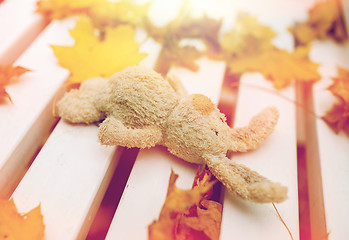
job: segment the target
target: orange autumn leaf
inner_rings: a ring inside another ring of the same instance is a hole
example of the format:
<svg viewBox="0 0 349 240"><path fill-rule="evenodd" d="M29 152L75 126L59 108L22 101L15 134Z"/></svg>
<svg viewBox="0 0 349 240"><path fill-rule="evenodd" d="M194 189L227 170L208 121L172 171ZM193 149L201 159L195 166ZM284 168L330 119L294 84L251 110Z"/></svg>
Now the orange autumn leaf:
<svg viewBox="0 0 349 240"><path fill-rule="evenodd" d="M137 65L146 55L145 53L139 53L139 44L134 40L135 35L134 30L131 26L125 25L121 25L115 28L106 28L104 33L99 36L95 34L95 30L90 21L85 18L81 18L77 23L74 29L70 31L71 35L75 40L75 44L72 46L52 46L55 54L59 61L60 65L69 70L71 74L68 80L68 83L80 83L85 80L95 77L103 77L107 78L129 66Z"/></svg>
<svg viewBox="0 0 349 240"><path fill-rule="evenodd" d="M333 78L333 83L328 89L343 102L347 104L349 104L349 70L339 67L338 70L338 76Z"/></svg>
<svg viewBox="0 0 349 240"><path fill-rule="evenodd" d="M338 0L328 0L324 1L318 1L308 12L308 17L307 21L300 23L296 23L296 25L289 28L290 32L293 34L297 45L305 45L317 39L323 40L324 39L330 39L334 40L338 42L342 42L347 39L347 35L343 18L344 18L343 13L341 7L341 2Z"/></svg>
<svg viewBox="0 0 349 240"><path fill-rule="evenodd" d="M327 111L326 115L322 117L323 120L337 133L338 133L342 130L344 130L349 136L349 105L347 104L339 103L341 104L336 104L332 106L332 108L328 111Z"/></svg>
<svg viewBox="0 0 349 240"><path fill-rule="evenodd" d="M39 240L44 238L44 233L45 227L43 221L43 217L41 213L40 205L27 213L22 215L18 213L15 205L13 199L7 200L0 199L0 239L4 239L8 240L12 239L31 240Z"/></svg>
<svg viewBox="0 0 349 240"><path fill-rule="evenodd" d="M13 80L17 78L29 70L20 66L4 65L0 65L0 99L4 98L8 98L12 103L12 101L9 95L6 91L5 86L7 85Z"/></svg>
<svg viewBox="0 0 349 240"><path fill-rule="evenodd" d="M178 225L178 230L177 239L219 239L220 233L220 228L222 212L222 205L217 202L204 199L201 201L200 206L195 206L195 208L192 208L190 216L181 218Z"/></svg>
<svg viewBox="0 0 349 240"><path fill-rule="evenodd" d="M49 19L51 20L54 19L62 19L66 17L78 14L85 14L92 5L99 2L101 0L46 0L39 0L37 3L37 12L41 13Z"/></svg>
<svg viewBox="0 0 349 240"><path fill-rule="evenodd" d="M333 78L333 83L328 89L338 98L340 102L333 105L332 107L326 114L323 118L333 130L337 133L341 130L344 130L349 136L349 70L342 68L338 68L338 76Z"/></svg>
<svg viewBox="0 0 349 240"><path fill-rule="evenodd" d="M175 184L177 177L179 176L172 171L170 177L167 195L158 220L153 222L148 228L149 240L171 239L175 240L184 239L219 239L222 208L222 204L207 199L211 196L212 187L215 182L211 180L212 174L206 169L201 175L197 174L192 189L188 190L183 190L176 187Z"/></svg>

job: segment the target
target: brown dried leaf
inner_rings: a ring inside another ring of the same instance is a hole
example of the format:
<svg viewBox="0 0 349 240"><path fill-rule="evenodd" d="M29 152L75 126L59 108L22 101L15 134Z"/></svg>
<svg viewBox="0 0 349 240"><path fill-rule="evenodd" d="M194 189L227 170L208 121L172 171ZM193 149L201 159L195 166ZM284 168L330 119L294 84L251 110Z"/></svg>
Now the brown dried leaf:
<svg viewBox="0 0 349 240"><path fill-rule="evenodd" d="M198 173L194 180L193 188L190 190L183 190L176 187L175 183L178 176L172 170L170 178L168 190L166 199L162 209L158 220L153 222L148 228L149 238L150 240L171 239L175 240L184 239L218 239L219 237L222 208L221 204L213 201L207 200L212 190L212 186L216 182L211 180L212 174L206 170L200 175Z"/></svg>
<svg viewBox="0 0 349 240"><path fill-rule="evenodd" d="M308 18L306 22L302 23L298 23L293 27L289 28L290 32L293 34L296 41L296 45L305 45L316 39L331 39L337 42L342 42L347 40L347 35L343 18L343 14L341 9L341 5L340 1L336 0L329 0L325 1L318 1L308 12Z"/></svg>
<svg viewBox="0 0 349 240"><path fill-rule="evenodd" d="M337 133L339 133L341 129L342 130L344 130L349 136L349 104L345 104L341 103L343 104L335 104L326 114L322 119Z"/></svg>
<svg viewBox="0 0 349 240"><path fill-rule="evenodd" d="M222 48L226 53L230 57L238 58L239 56L254 55L258 53L264 52L266 50L274 48L271 41L277 35L270 27L260 24L257 19L251 16L246 13L239 13L233 28L230 32L226 33L224 36L222 44Z"/></svg>
<svg viewBox="0 0 349 240"><path fill-rule="evenodd" d="M211 18L205 15L200 18L195 18L190 15L190 6L184 1L178 16L165 26L161 27L156 27L148 18L144 22L144 27L147 31L148 35L163 45L162 51L156 67L157 71L164 73L168 70L171 65L175 65L187 68L193 71L197 71L198 67L194 60L196 60L204 55L211 55L220 48L218 40L218 37L221 25L221 20ZM196 40L202 42L205 49L198 49L194 46L181 44L185 39Z"/></svg>
<svg viewBox="0 0 349 240"><path fill-rule="evenodd" d="M194 239L219 239L220 232L220 228L222 213L222 206L220 203L213 201L205 199L201 201L200 206L196 206L192 211L190 215L180 219L179 228L177 236L177 239L190 239L191 236L193 240Z"/></svg>
<svg viewBox="0 0 349 240"><path fill-rule="evenodd" d="M333 84L328 88L340 101L340 103L334 104L330 110L326 114L323 118L336 133L343 129L349 136L349 70L342 68L338 68L338 76L333 78Z"/></svg>
<svg viewBox="0 0 349 240"><path fill-rule="evenodd" d="M169 39L163 46L159 57L157 61L155 69L160 73L165 75L169 69L171 65L173 66L177 66L186 68L192 71L197 71L200 67L194 62L198 59L204 55L204 54L192 46L186 46L180 47L178 41L174 39Z"/></svg>

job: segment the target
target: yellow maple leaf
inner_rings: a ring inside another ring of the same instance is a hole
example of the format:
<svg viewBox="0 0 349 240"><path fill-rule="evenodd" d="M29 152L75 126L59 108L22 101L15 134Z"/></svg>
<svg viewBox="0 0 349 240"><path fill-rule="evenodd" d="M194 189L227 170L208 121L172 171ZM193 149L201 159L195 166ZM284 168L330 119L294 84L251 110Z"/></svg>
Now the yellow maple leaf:
<svg viewBox="0 0 349 240"><path fill-rule="evenodd" d="M275 88L280 89L289 85L292 81L313 82L320 80L321 77L317 70L318 68L318 64L311 61L308 57L309 48L298 48L293 52L274 48L267 51L264 51L255 55L247 55L231 59L229 66L232 73L259 72L267 79L273 82Z"/></svg>
<svg viewBox="0 0 349 240"><path fill-rule="evenodd" d="M245 13L240 13L232 30L223 37L222 47L229 71L233 74L242 74L248 72L260 72L267 79L273 82L275 88L280 89L286 87L294 80L301 81L311 82L320 80L320 76L317 70L318 65L308 59L309 47L301 47L292 52L280 49L273 45L272 40L276 35L272 29L259 23L256 18L252 17Z"/></svg>
<svg viewBox="0 0 349 240"><path fill-rule="evenodd" d="M89 20L85 18L81 18L77 23L75 28L70 31L71 35L75 40L75 46L52 46L53 50L59 61L60 65L70 70L71 74L68 80L68 83L79 83L85 80L95 77L103 77L107 78L116 72L118 72L129 66L138 64L147 54L139 52L139 43L136 42L134 38L134 30L131 26L125 25L121 25L115 28L106 28L103 36L96 35L93 26Z"/></svg>
<svg viewBox="0 0 349 240"><path fill-rule="evenodd" d="M0 239L13 240L17 239L26 240L38 240L44 238L44 233L45 227L43 221L43 217L41 213L40 205L29 212L23 215L19 214L13 200L6 200L0 199Z"/></svg>

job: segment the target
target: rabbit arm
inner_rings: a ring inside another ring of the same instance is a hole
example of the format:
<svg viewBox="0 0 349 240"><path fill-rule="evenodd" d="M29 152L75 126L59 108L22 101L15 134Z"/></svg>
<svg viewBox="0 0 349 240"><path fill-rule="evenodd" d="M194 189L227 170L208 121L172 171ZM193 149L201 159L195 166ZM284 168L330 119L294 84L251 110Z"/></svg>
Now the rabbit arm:
<svg viewBox="0 0 349 240"><path fill-rule="evenodd" d="M126 126L119 120L113 117L109 117L100 124L99 128L98 137L102 144L107 145L115 145L124 146L130 148L134 147L143 148L148 148L152 147L161 142L162 138L162 134L161 130L155 127L147 127L142 129L138 129L132 128Z"/></svg>
<svg viewBox="0 0 349 240"><path fill-rule="evenodd" d="M98 102L99 96L100 94L105 92L108 87L108 79L100 78L94 78L86 80L82 83L79 89L73 89L65 94L61 100L57 104L58 112L59 116L68 121L74 123L84 123L88 124L99 121L105 118L104 112L103 112L96 106L96 102Z"/></svg>
<svg viewBox="0 0 349 240"><path fill-rule="evenodd" d="M57 104L58 112L59 116L68 121L72 123L84 123L88 124L99 121L104 118L104 114L96 108L89 92L77 90L78 89L72 89L70 92L66 93L63 97Z"/></svg>

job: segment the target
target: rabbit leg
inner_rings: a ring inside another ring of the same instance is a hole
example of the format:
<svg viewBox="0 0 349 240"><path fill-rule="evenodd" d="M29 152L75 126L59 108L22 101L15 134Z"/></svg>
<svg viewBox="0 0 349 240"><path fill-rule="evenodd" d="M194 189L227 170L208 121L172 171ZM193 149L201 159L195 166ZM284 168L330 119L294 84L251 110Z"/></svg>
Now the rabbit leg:
<svg viewBox="0 0 349 240"><path fill-rule="evenodd" d="M261 203L272 202L280 202L284 201L287 197L287 188L278 183L271 182L271 181L245 166L241 164L236 163L226 157L222 155L206 155L204 158L210 170L217 179L222 182L229 191L245 200L247 200Z"/></svg>

